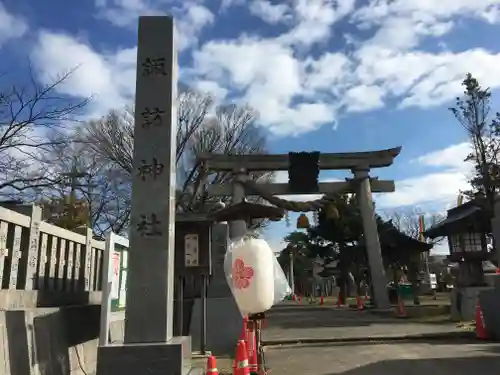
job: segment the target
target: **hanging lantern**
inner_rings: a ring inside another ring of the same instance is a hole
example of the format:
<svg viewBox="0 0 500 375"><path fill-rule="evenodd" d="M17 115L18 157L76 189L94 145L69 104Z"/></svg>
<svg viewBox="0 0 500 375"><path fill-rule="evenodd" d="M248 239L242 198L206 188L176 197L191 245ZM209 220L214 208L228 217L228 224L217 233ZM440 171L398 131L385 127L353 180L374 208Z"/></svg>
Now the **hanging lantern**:
<svg viewBox="0 0 500 375"><path fill-rule="evenodd" d="M237 242L226 252L224 263L224 269L233 295L237 305L242 315L255 314L264 312L272 307L275 299L275 266L276 258L271 248L267 242L261 239L253 239Z"/></svg>
<svg viewBox="0 0 500 375"><path fill-rule="evenodd" d="M298 217L297 222L297 229L305 229L309 228L309 221L308 217L304 214L302 214Z"/></svg>
<svg viewBox="0 0 500 375"><path fill-rule="evenodd" d="M334 220L339 218L339 212L337 208L334 204L330 203L328 203L324 208L326 218L330 220Z"/></svg>

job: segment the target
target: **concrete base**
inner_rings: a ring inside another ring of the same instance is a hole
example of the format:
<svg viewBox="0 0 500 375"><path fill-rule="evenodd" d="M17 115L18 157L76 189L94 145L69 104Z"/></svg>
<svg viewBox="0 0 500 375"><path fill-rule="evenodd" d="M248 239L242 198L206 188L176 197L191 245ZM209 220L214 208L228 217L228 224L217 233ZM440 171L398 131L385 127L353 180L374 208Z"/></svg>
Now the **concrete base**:
<svg viewBox="0 0 500 375"><path fill-rule="evenodd" d="M500 340L500 290L493 289L489 290L480 292L480 302L483 313L486 329L488 333L488 338L495 340Z"/></svg>
<svg viewBox="0 0 500 375"><path fill-rule="evenodd" d="M243 326L243 320L232 295L225 298L207 298L207 328L206 326L207 338L206 349L210 351L215 355L228 354L234 354L237 342ZM193 348L199 351L201 340L201 299L196 299L193 309L190 332L192 339Z"/></svg>
<svg viewBox="0 0 500 375"><path fill-rule="evenodd" d="M97 350L99 330L100 306L77 306L61 308L40 308L20 310L0 311L0 375L6 375L94 375L96 370ZM123 321L120 316L116 317L112 314L110 330L115 340L123 340Z"/></svg>
<svg viewBox="0 0 500 375"><path fill-rule="evenodd" d="M0 290L0 307L5 310L33 309L39 307L54 307L73 306L96 305L101 305L102 292L71 292L44 290Z"/></svg>
<svg viewBox="0 0 500 375"><path fill-rule="evenodd" d="M486 327L487 332L490 339L496 340L500 340L500 277L498 277L496 281L495 287L488 290L482 291L479 294L479 298L480 304L482 309Z"/></svg>
<svg viewBox="0 0 500 375"><path fill-rule="evenodd" d="M114 345L101 347L98 348L97 365L97 375L134 375L138 374L159 375L188 375L191 371L191 342L190 337L183 336L181 337L175 337L167 343L155 343L133 344Z"/></svg>
<svg viewBox="0 0 500 375"><path fill-rule="evenodd" d="M451 300L451 318L454 320L475 320L475 310L476 302L480 292L491 289L488 285L483 287L455 287L452 291L450 296Z"/></svg>

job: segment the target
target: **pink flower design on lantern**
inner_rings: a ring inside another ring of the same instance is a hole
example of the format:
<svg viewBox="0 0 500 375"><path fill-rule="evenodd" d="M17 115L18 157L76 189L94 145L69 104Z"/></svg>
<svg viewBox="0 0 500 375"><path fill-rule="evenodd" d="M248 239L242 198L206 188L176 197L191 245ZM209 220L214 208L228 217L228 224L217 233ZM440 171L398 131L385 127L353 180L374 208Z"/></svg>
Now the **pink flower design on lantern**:
<svg viewBox="0 0 500 375"><path fill-rule="evenodd" d="M254 271L252 267L248 266L245 266L244 262L240 259L236 259L233 264L232 271L233 285L238 289L245 289L249 287L250 281L254 275Z"/></svg>

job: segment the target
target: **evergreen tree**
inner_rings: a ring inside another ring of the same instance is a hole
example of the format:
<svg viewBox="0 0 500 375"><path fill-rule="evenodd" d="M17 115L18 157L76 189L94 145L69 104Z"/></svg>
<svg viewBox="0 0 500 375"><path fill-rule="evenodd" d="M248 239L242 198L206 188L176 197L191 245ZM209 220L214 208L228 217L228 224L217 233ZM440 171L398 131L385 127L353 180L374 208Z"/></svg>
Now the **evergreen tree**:
<svg viewBox="0 0 500 375"><path fill-rule="evenodd" d="M472 189L462 192L471 199L477 196L485 197L487 202L487 209L492 213L495 196L498 192L499 188L499 183L500 171L498 158L500 150L500 113L496 112L494 116L490 115L491 94L488 88L482 88L478 81L469 72L462 83L464 89L464 93L462 97L457 97L455 107L450 108L450 110L463 127L467 134L471 145L471 152L464 161L473 163L474 167L474 172L469 181Z"/></svg>

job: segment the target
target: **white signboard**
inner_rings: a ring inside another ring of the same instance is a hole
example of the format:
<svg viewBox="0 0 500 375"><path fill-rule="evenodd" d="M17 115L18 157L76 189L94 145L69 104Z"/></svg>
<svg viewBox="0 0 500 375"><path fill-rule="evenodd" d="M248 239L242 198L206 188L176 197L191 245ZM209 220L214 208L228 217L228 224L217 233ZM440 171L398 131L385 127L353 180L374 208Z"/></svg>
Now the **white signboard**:
<svg viewBox="0 0 500 375"><path fill-rule="evenodd" d="M199 266L199 240L197 234L188 234L184 236L185 256L185 267L195 267Z"/></svg>
<svg viewBox="0 0 500 375"><path fill-rule="evenodd" d="M112 276L111 281L112 283L111 288L111 292L110 294L112 299L118 299L119 297L120 283L119 284L120 268L120 264L121 256L120 252L113 252L112 257Z"/></svg>

